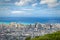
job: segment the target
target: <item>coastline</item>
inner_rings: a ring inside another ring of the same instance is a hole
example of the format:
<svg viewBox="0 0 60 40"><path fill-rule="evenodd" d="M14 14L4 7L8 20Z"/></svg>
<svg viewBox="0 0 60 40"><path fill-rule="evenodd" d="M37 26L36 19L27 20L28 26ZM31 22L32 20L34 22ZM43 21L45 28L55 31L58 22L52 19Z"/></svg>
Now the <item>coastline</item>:
<svg viewBox="0 0 60 40"><path fill-rule="evenodd" d="M26 25L38 23L45 24L60 24L60 23L44 23L38 22L32 23L20 22L0 22L0 24L8 24L13 23L22 24Z"/></svg>
<svg viewBox="0 0 60 40"><path fill-rule="evenodd" d="M35 23L27 23L21 22L23 23L19 22L0 22L0 24L8 24L13 23L22 24L26 25L33 24Z"/></svg>

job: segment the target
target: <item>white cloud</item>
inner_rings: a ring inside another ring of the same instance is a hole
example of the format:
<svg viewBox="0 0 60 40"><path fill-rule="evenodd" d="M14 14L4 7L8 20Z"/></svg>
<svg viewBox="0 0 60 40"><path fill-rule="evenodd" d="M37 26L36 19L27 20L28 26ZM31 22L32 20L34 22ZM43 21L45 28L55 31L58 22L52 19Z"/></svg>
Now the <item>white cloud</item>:
<svg viewBox="0 0 60 40"><path fill-rule="evenodd" d="M34 9L28 8L23 8L19 11L11 11L11 13L16 14L26 13L26 12L30 11L34 11Z"/></svg>
<svg viewBox="0 0 60 40"><path fill-rule="evenodd" d="M27 11L11 11L11 13L17 15L15 14L20 15L30 15L32 13L27 13Z"/></svg>
<svg viewBox="0 0 60 40"><path fill-rule="evenodd" d="M20 0L19 2L15 2L15 5L19 6L23 6L30 5L34 7L38 5L39 5L38 1L37 3L38 0ZM60 3L56 1L59 1L57 0L40 0L40 4L44 4L47 4L49 8L50 7L55 7L59 5L60 5Z"/></svg>
<svg viewBox="0 0 60 40"><path fill-rule="evenodd" d="M28 17L32 15L32 13L31 12L23 11L11 11L11 16L22 17Z"/></svg>
<svg viewBox="0 0 60 40"><path fill-rule="evenodd" d="M11 11L11 13L16 14L20 14L25 12L23 11Z"/></svg>
<svg viewBox="0 0 60 40"><path fill-rule="evenodd" d="M50 7L54 7L60 4L56 2L58 1L56 0L41 0L40 3L41 4L47 4L49 8Z"/></svg>
<svg viewBox="0 0 60 40"><path fill-rule="evenodd" d="M29 8L25 8L21 10L33 11L34 9Z"/></svg>
<svg viewBox="0 0 60 40"><path fill-rule="evenodd" d="M20 0L20 1L15 3L16 5L21 6L28 5L29 2L32 2L32 0Z"/></svg>
<svg viewBox="0 0 60 40"><path fill-rule="evenodd" d="M15 2L15 5L22 6L32 4L36 2L38 0L20 0L19 2Z"/></svg>
<svg viewBox="0 0 60 40"><path fill-rule="evenodd" d="M35 3L31 5L33 6L33 7L37 5L37 3Z"/></svg>

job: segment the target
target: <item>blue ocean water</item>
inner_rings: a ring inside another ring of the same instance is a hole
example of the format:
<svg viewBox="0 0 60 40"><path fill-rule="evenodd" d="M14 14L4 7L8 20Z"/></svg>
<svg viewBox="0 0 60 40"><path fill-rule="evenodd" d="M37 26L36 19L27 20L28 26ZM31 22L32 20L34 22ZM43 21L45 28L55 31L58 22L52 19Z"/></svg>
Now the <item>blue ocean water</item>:
<svg viewBox="0 0 60 40"><path fill-rule="evenodd" d="M8 23L12 22L23 23L34 23L38 22L43 23L60 23L60 17L39 17L41 18L37 17L0 17L0 23L4 22Z"/></svg>

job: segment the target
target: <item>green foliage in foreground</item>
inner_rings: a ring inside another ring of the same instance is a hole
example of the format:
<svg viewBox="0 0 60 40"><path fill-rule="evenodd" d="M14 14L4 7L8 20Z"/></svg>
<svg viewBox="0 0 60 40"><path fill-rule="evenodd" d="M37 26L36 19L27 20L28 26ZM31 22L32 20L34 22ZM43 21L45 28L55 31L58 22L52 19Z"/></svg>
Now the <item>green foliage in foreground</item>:
<svg viewBox="0 0 60 40"><path fill-rule="evenodd" d="M30 36L25 39L26 40L31 40L31 37Z"/></svg>
<svg viewBox="0 0 60 40"><path fill-rule="evenodd" d="M31 39L30 37L25 38L28 40L60 40L60 31L56 31L58 32L55 32L51 34L47 34L43 36L36 36L36 37Z"/></svg>

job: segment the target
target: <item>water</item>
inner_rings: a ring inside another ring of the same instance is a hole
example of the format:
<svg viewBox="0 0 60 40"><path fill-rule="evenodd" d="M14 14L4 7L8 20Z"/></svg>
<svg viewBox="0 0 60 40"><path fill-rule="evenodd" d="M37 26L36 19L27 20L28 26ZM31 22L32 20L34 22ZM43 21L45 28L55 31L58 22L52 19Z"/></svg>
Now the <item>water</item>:
<svg viewBox="0 0 60 40"><path fill-rule="evenodd" d="M41 18L35 17L0 17L0 23L6 22L7 23L13 22L22 23L26 23L26 24L30 23L34 23L38 22L43 23L60 23L60 17L39 17Z"/></svg>

